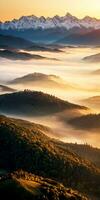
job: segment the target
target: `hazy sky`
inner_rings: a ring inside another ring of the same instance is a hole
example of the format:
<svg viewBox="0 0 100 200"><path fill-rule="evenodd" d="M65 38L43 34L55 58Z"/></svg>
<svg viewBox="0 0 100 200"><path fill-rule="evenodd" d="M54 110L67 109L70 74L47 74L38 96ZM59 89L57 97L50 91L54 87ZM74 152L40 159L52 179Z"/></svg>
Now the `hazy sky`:
<svg viewBox="0 0 100 200"><path fill-rule="evenodd" d="M85 16L85 15L89 15L91 16L100 18L100 0L0 0L0 20L2 21L9 20L13 18L18 18L23 15L29 15L33 14L39 16L43 15L46 16L52 16L57 14L62 16L69 12L72 14L81 18Z"/></svg>

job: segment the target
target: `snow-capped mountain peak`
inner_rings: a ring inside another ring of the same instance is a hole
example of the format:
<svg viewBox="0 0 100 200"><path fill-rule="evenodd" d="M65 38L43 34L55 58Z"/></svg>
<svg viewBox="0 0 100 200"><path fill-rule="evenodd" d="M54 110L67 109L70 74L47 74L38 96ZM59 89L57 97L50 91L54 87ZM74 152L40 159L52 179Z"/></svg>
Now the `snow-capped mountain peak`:
<svg viewBox="0 0 100 200"><path fill-rule="evenodd" d="M22 18L11 20L13 21L8 21L4 23L0 22L0 29L6 30L11 29L16 29L20 30L27 29L37 29L39 28L44 29L59 28L64 28L68 30L74 28L85 28L100 29L100 20L98 19L87 16L82 19L78 19L77 17L73 16L69 13L68 12L65 16L61 17L57 15L51 18L50 17L46 18L43 16L39 17L33 16L35 15L25 16L20 17Z"/></svg>

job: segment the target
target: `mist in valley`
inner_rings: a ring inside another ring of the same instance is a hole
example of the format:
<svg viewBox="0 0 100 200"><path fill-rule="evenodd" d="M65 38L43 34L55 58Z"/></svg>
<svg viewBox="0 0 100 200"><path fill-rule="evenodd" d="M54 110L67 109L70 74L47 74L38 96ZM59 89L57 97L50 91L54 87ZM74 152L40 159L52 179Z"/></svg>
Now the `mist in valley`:
<svg viewBox="0 0 100 200"><path fill-rule="evenodd" d="M99 129L97 128L89 130L79 129L74 127L70 124L68 122L70 119L92 113L100 113L100 106L96 106L97 102L95 100L93 105L84 100L92 97L100 95L100 79L99 75L94 75L93 71L99 70L100 66L99 63L90 63L83 60L84 57L99 53L100 49L98 48L82 48L76 47L78 48L64 48L64 51L56 53L52 52L40 52L42 51L34 52L29 52L32 54L38 54L38 55L50 58L50 60L41 60L19 61L12 61L4 58L0 58L0 85L5 86L12 88L16 91L20 91L25 89L39 91L53 95L58 97L69 102L88 107L89 109L81 111L66 111L52 115L42 116L19 116L14 113L9 115L9 113L0 113L12 117L25 119L26 120L47 126L51 128L49 135L53 138L59 139L65 142L82 144L87 143L91 145L96 147L100 147L99 140L100 142L100 136ZM37 80L33 81L24 82L18 83L10 83L17 78L20 78L29 74L33 74L35 73L44 75L48 76L44 79L39 76L40 80L37 76ZM0 94L9 93L13 91L3 91L3 88L0 92ZM52 60L51 58L55 58L57 60Z"/></svg>

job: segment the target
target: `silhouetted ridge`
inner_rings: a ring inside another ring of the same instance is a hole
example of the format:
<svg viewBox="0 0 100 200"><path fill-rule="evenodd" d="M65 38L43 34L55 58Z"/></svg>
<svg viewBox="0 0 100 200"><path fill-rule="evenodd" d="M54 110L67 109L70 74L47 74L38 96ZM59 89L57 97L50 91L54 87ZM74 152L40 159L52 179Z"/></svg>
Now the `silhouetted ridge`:
<svg viewBox="0 0 100 200"><path fill-rule="evenodd" d="M100 114L88 114L90 115L86 115L74 118L70 120L69 121L70 124L79 129L91 130L94 129L95 130L96 129L100 129Z"/></svg>
<svg viewBox="0 0 100 200"><path fill-rule="evenodd" d="M18 37L7 34L9 35L6 35L0 34L0 47L3 48L3 47L6 48L10 49L8 48L22 49L27 48L33 45L33 43L25 39Z"/></svg>
<svg viewBox="0 0 100 200"><path fill-rule="evenodd" d="M13 60L25 60L40 59L45 59L45 57L38 55L28 53L24 52L22 52L14 50L10 50L4 49L6 50L0 50L0 57Z"/></svg>
<svg viewBox="0 0 100 200"><path fill-rule="evenodd" d="M0 112L3 113L16 114L33 116L34 115L46 115L60 112L64 110L71 109L86 109L86 107L84 107L70 103L66 101L60 99L56 97L45 93L34 91L25 90L25 91L2 95L0 97Z"/></svg>

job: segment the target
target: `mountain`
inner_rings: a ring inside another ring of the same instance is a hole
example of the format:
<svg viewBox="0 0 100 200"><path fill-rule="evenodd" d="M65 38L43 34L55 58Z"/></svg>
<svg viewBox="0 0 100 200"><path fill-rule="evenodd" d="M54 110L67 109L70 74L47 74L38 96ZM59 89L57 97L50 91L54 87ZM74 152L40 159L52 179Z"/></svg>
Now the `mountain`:
<svg viewBox="0 0 100 200"><path fill-rule="evenodd" d="M42 45L37 44L33 44L33 45L25 49L25 50L30 51L39 51L46 52L57 53L61 53L65 51L61 48L65 48L63 46L53 45L54 44L50 45L46 45L40 44Z"/></svg>
<svg viewBox="0 0 100 200"><path fill-rule="evenodd" d="M29 47L33 45L33 43L29 41L22 38L8 35L4 35L0 34L0 48L8 49L6 48L11 49L9 48L14 49L24 49Z"/></svg>
<svg viewBox="0 0 100 200"><path fill-rule="evenodd" d="M100 19L98 19L87 16L82 19L78 19L77 17L73 16L69 13L68 12L65 16L61 17L57 15L51 18L50 17L46 18L42 16L40 18L33 15L29 16L22 16L21 18L12 20L13 21L9 21L2 23L1 21L0 26L0 34L5 35L9 35L17 37L23 38L30 41L41 45L42 44L54 44L52 43L61 44L77 44L77 45L81 44L85 45L87 44L96 45L100 45Z"/></svg>
<svg viewBox="0 0 100 200"><path fill-rule="evenodd" d="M15 19L11 21L7 21L3 23L1 21L0 25L0 29L4 30L13 29L23 30L28 29L42 29L59 28L65 28L67 30L74 28L80 28L93 29L100 29L100 20L87 16L82 19L78 19L77 17L73 16L69 13L68 12L65 16L61 17L57 15L52 18L48 17L49 18L46 18L42 16L40 18L33 15L29 16L23 16L17 20L18 19Z"/></svg>
<svg viewBox="0 0 100 200"><path fill-rule="evenodd" d="M1 143L0 148L0 167L4 170L10 172L21 169L30 173L41 176L46 178L50 178L65 185L64 186L70 187L83 193L89 195L93 198L94 197L99 200L100 192L99 188L100 174L100 170L90 162L83 159L79 156L68 149L65 149L61 147L57 147L53 141L48 137L44 133L45 127L40 127L39 125L31 123L26 121L9 118L0 115L0 139Z"/></svg>
<svg viewBox="0 0 100 200"><path fill-rule="evenodd" d="M33 42L37 45L34 46L38 45L41 46L43 44L50 45L57 40L58 40L63 37L61 36L66 36L66 33L68 36L69 32L69 30L67 34L65 27L63 30L63 28L61 29L57 28L53 29L52 28L48 29L24 29L26 30L20 29L21 30L17 29L10 29L6 30L0 29L0 34L8 36L6 35L9 35L15 37L24 38L26 41L27 39L31 42ZM35 45L30 45L33 46ZM30 47L29 49L31 49Z"/></svg>
<svg viewBox="0 0 100 200"><path fill-rule="evenodd" d="M100 29L98 30L91 30L90 32L90 29L87 33L87 31L79 32L70 33L69 35L65 36L64 36L58 40L57 39L55 43L60 44L65 44L80 45L100 45Z"/></svg>
<svg viewBox="0 0 100 200"><path fill-rule="evenodd" d="M41 73L32 73L34 74L29 74L19 78L17 78L7 83L13 85L13 84L16 85L16 84L23 85L25 87L26 87L30 86L34 88L35 87L42 88L40 87L48 88L52 88L50 87L61 89L74 89L74 86L71 85L66 83L67 82L63 81L63 79L58 76L54 75L48 75Z"/></svg>
<svg viewBox="0 0 100 200"><path fill-rule="evenodd" d="M100 53L97 54L89 56L83 58L84 61L91 62L98 62L96 63L100 62Z"/></svg>
<svg viewBox="0 0 100 200"><path fill-rule="evenodd" d="M59 53L64 51L62 49L61 51L61 46L46 45L33 43L33 42L29 40L31 39L27 37L26 39L25 39L21 37L11 36L13 35L11 32L11 35L7 34L9 35L4 35L0 34L0 49L9 49L7 50L22 49L28 51L43 51L52 52Z"/></svg>
<svg viewBox="0 0 100 200"><path fill-rule="evenodd" d="M83 110L87 110L87 108L83 106L76 105L60 99L56 97L45 93L34 91L25 90L25 91L8 94L0 95L0 112L2 113L6 113L19 115L30 116L39 116L48 115L61 112L65 110Z"/></svg>
<svg viewBox="0 0 100 200"><path fill-rule="evenodd" d="M83 200L87 200L89 199L80 194L76 191L73 191L73 190L69 188L65 188L62 184L60 184L53 180L41 177L25 172L23 172L22 170L9 174L8 174L3 177L1 177L0 188L0 190L1 200L9 198L8 199L23 200L21 199L28 200L51 200L52 197L52 200L56 199L59 200L79 200L77 199Z"/></svg>
<svg viewBox="0 0 100 200"><path fill-rule="evenodd" d="M14 92L15 90L14 89L4 85L0 85L0 92Z"/></svg>
<svg viewBox="0 0 100 200"><path fill-rule="evenodd" d="M82 100L82 102L90 106L94 106L92 107L100 109L100 96L95 96Z"/></svg>
<svg viewBox="0 0 100 200"><path fill-rule="evenodd" d="M95 130L93 131L98 130L100 130L100 114L87 114L89 115L79 116L81 117L76 117L70 120L69 119L69 124L70 124L76 128L76 129L85 130Z"/></svg>
<svg viewBox="0 0 100 200"><path fill-rule="evenodd" d="M49 59L47 58L39 55L27 53L26 52L22 52L14 50L8 50L4 49L6 50L0 50L0 57L12 60L25 60L23 61L28 60L37 59L35 60L40 59Z"/></svg>
<svg viewBox="0 0 100 200"><path fill-rule="evenodd" d="M93 163L99 168L100 168L100 150L99 148L95 148L87 144L83 144L71 143L63 143L60 141L55 140L54 143L55 141L55 145L60 146L65 149L68 149L73 152L82 157L83 159L88 160Z"/></svg>
<svg viewBox="0 0 100 200"><path fill-rule="evenodd" d="M96 166L100 168L100 149L96 148L93 148L92 146L85 144L87 145L83 144L85 145L79 144L67 144L67 148L68 146L70 150L79 155L86 160L88 160L95 164Z"/></svg>

